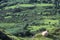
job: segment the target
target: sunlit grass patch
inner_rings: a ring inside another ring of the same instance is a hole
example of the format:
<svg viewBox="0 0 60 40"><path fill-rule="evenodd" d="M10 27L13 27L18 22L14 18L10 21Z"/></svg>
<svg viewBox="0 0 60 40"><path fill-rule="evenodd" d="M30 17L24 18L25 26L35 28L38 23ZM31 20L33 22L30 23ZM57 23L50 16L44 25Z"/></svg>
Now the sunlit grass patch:
<svg viewBox="0 0 60 40"><path fill-rule="evenodd" d="M40 29L42 27L38 26L30 26L29 25L28 30L35 31Z"/></svg>
<svg viewBox="0 0 60 40"><path fill-rule="evenodd" d="M9 6L4 8L5 10L12 9L23 7L34 7L34 5L30 4L16 4L18 5Z"/></svg>
<svg viewBox="0 0 60 40"><path fill-rule="evenodd" d="M59 24L59 20L55 20L45 19L44 22L46 24Z"/></svg>
<svg viewBox="0 0 60 40"><path fill-rule="evenodd" d="M41 7L46 6L55 6L52 4L15 4L17 5L9 6L4 8L5 10L12 9L23 7L32 7L37 6L38 7L43 6Z"/></svg>
<svg viewBox="0 0 60 40"><path fill-rule="evenodd" d="M42 18L47 18L45 19L51 18L55 18L56 20L56 15L52 16L42 16Z"/></svg>
<svg viewBox="0 0 60 40"><path fill-rule="evenodd" d="M18 8L17 7L17 5L13 5L13 6L6 7L4 8L5 10L12 9Z"/></svg>
<svg viewBox="0 0 60 40"><path fill-rule="evenodd" d="M29 25L28 30L32 31L31 32L39 30L43 28L45 28L47 30L51 32L55 27L56 29L56 27L49 25L41 25L39 26L30 26Z"/></svg>
<svg viewBox="0 0 60 40"><path fill-rule="evenodd" d="M21 7L33 7L35 5L29 4L17 4Z"/></svg>
<svg viewBox="0 0 60 40"><path fill-rule="evenodd" d="M12 16L8 16L4 17L5 19L10 18L12 18Z"/></svg>
<svg viewBox="0 0 60 40"><path fill-rule="evenodd" d="M45 4L41 3L43 4L36 4L36 6L54 6L54 4Z"/></svg>

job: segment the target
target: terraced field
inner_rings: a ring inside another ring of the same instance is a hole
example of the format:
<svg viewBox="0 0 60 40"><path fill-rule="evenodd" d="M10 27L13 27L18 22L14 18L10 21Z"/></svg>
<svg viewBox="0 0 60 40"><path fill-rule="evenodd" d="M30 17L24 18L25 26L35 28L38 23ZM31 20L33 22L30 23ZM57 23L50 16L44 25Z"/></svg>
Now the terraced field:
<svg viewBox="0 0 60 40"><path fill-rule="evenodd" d="M60 40L59 38L60 38L60 36L56 38L53 37L53 38L50 38L50 37L43 37L43 36L41 36L41 34L39 34L39 32L36 31L39 31L40 29L44 28L49 31L50 34L56 33L54 32L57 29L60 28L59 26L60 26L60 14L58 12L57 13L54 13L55 11L54 7L55 5L54 4L47 4L45 3L46 4L42 3L42 4L38 4L38 3L37 4L19 4L18 2L16 5L10 5L10 6L7 5L7 6L3 7L5 4L2 4L0 5L2 8L0 8L0 30L1 30L6 33L10 37L11 36L13 40L54 40L58 38L58 40ZM36 34L34 36L31 37L30 38L26 36L26 37L24 37L22 38L21 36L18 36L20 32L25 32L26 30L31 30L29 32L31 32L31 33L36 32ZM16 34L18 35L16 36ZM51 35L54 36L54 35ZM55 35L58 36L58 35ZM36 38L35 38L36 35ZM11 34L13 34L11 35ZM9 34L9 35L8 34ZM60 34L59 34L60 35ZM14 39L13 38L14 38Z"/></svg>

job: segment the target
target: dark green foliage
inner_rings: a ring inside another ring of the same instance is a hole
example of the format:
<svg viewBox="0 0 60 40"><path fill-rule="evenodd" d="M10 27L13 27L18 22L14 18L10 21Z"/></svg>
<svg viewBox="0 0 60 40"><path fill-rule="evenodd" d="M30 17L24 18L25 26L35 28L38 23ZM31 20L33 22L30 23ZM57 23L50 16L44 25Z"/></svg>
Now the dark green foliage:
<svg viewBox="0 0 60 40"><path fill-rule="evenodd" d="M31 37L35 35L35 34L29 31L30 30L25 30L25 31L15 34L12 35L18 36L21 37L19 36L24 37Z"/></svg>
<svg viewBox="0 0 60 40"><path fill-rule="evenodd" d="M1 0L2 2L6 2L17 3L15 2L23 4L24 3L43 3L41 2L46 3L54 3L54 0ZM56 2L55 1L55 3L56 3Z"/></svg>
<svg viewBox="0 0 60 40"><path fill-rule="evenodd" d="M5 40L13 40L7 36L7 35L0 31L0 39Z"/></svg>

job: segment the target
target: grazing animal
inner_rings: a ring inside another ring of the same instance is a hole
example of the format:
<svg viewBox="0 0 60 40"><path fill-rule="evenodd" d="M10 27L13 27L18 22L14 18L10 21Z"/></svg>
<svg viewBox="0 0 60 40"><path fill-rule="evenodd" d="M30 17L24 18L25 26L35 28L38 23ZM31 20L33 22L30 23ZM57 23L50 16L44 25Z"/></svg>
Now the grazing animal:
<svg viewBox="0 0 60 40"><path fill-rule="evenodd" d="M48 31L44 31L40 34L42 34L42 36L48 36Z"/></svg>

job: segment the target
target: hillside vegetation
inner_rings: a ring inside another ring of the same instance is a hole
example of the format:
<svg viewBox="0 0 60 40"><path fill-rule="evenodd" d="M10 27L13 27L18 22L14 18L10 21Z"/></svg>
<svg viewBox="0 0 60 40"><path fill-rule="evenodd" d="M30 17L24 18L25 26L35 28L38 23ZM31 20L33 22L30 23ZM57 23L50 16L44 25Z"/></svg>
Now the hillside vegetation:
<svg viewBox="0 0 60 40"><path fill-rule="evenodd" d="M0 3L0 31L1 31L5 34L10 38L13 40L60 40L60 4L59 6L60 1L59 0L55 1L57 0L46 0L48 1L44 0L46 1L42 0L44 1L40 0L8 0L4 1L6 0L1 0ZM45 37L41 35L41 30L42 32L45 28L49 33L49 36Z"/></svg>

